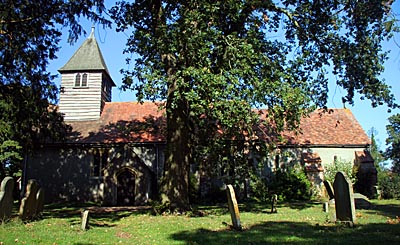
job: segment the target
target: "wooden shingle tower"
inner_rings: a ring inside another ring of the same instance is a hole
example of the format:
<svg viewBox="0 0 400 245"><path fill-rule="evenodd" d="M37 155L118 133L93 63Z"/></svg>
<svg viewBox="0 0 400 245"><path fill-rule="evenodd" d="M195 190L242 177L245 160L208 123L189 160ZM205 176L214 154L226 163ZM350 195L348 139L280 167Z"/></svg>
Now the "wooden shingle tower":
<svg viewBox="0 0 400 245"><path fill-rule="evenodd" d="M94 27L92 27L91 34L63 67L59 69L61 76L61 84L59 106L60 112L64 114L65 121L82 121L95 120L99 119L105 102L111 102L111 91L115 84L110 75L97 42L94 35Z"/></svg>

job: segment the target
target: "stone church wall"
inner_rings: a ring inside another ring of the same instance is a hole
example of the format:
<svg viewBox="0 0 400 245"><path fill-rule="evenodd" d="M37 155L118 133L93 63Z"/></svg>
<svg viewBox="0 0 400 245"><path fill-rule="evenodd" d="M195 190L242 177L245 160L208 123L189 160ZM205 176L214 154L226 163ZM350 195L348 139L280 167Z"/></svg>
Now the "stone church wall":
<svg viewBox="0 0 400 245"><path fill-rule="evenodd" d="M84 202L93 201L99 203L111 205L117 205L118 197L117 188L120 188L118 184L118 177L122 170L126 170L133 174L135 189L134 205L142 205L155 196L157 192L157 180L162 176L163 156L163 146L153 145L132 146L124 145L103 147L102 152L107 151L107 163L103 164L100 176L93 176L93 165L95 148L91 147L83 147L63 146L63 148L53 146L44 147L35 151L35 154L27 158L25 169L26 176L23 176L24 183L29 179L36 179L40 185L46 190L45 202Z"/></svg>

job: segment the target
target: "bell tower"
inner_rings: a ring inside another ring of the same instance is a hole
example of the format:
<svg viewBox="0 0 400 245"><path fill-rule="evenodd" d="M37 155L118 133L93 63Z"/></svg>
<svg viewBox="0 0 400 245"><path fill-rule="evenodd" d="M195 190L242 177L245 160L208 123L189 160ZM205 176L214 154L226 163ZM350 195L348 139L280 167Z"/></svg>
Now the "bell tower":
<svg viewBox="0 0 400 245"><path fill-rule="evenodd" d="M82 121L95 120L99 119L105 102L111 102L111 93L112 89L115 85L110 75L99 47L94 35L94 27L92 27L91 34L83 43L65 65L58 70L61 75L61 84L59 106L60 112L64 114L65 121Z"/></svg>

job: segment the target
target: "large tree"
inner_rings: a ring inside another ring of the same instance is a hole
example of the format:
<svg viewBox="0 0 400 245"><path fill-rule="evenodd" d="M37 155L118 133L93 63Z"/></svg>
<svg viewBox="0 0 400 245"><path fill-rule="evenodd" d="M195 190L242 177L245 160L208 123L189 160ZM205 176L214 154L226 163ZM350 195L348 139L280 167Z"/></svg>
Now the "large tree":
<svg viewBox="0 0 400 245"><path fill-rule="evenodd" d="M0 178L4 176L6 168L14 172L18 170L18 165L24 154L28 153L38 139L60 139L67 128L63 125L61 117L49 103L56 101L58 91L53 81L54 75L50 74L46 69L49 61L56 58L56 53L59 48L59 43L62 33L61 28L70 28L70 41L73 42L83 31L78 18L86 18L106 24L110 23L99 15L105 10L103 0L73 1L58 0L44 1L2 0L0 4Z"/></svg>
<svg viewBox="0 0 400 245"><path fill-rule="evenodd" d="M386 140L386 144L389 146L386 150L385 155L387 158L392 160L392 171L396 173L400 173L400 114L395 114L389 118L389 123L386 127L387 133L388 133L388 137Z"/></svg>
<svg viewBox="0 0 400 245"><path fill-rule="evenodd" d="M328 95L328 77L330 73L336 75L336 84L348 92L343 98L344 103L353 104L354 95L358 92L365 98L370 99L373 106L385 103L391 107L395 106L390 89L379 77L386 55L381 49L381 41L390 36L393 21L391 17L391 1L384 2L380 0L362 1L347 0L319 1L226 0L222 1L196 0L137 0L132 2L120 1L110 12L117 25L117 31L131 31L125 51L134 55L135 60L127 59L127 63L133 63L132 69L124 70L123 88L135 90L138 100L165 100L167 120L167 148L164 174L161 189L163 203L170 203L172 208L187 209L189 205L188 198L188 179L189 167L193 157L195 146L200 136L220 136L222 132L233 139L240 137L233 132L240 132L244 140L254 138L253 125L259 118L252 109L259 107L269 108L265 121L277 131L287 128L293 129L297 126L300 118L316 107L325 107Z"/></svg>

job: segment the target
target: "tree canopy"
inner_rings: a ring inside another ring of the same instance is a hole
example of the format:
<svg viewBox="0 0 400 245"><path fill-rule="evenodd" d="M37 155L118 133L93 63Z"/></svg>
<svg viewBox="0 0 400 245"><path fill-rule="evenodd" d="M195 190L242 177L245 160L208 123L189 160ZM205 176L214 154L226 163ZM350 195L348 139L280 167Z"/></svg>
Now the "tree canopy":
<svg viewBox="0 0 400 245"><path fill-rule="evenodd" d="M388 147L386 150L385 155L387 158L392 160L392 171L398 173L400 173L400 114L396 114L388 118L390 124L386 126L388 137L386 140L386 145L387 143Z"/></svg>
<svg viewBox="0 0 400 245"><path fill-rule="evenodd" d="M58 51L62 28L69 28L69 38L72 43L83 31L78 18L86 18L106 24L110 23L101 16L105 8L102 0L75 1L54 0L50 1L34 1L6 0L0 2L0 143L0 178L4 176L6 167L12 166L13 172L18 171L18 165L24 154L28 153L38 139L60 139L67 129L63 123L61 117L49 103L56 102L58 91L53 81L54 75L50 74L46 69L49 61L56 58L56 52Z"/></svg>
<svg viewBox="0 0 400 245"><path fill-rule="evenodd" d="M336 83L348 92L342 101L353 105L356 92L376 106L384 103L391 107L396 107L390 88L379 78L386 56L381 47L381 41L390 37L394 21L391 15L391 1L357 1L349 0L327 1L273 1L247 0L243 1L155 0L148 1L138 0L133 2L121 1L110 12L116 23L118 31L133 31L127 41L125 52L134 54L138 57L126 62L134 64L133 68L124 70L123 88L135 90L139 100L164 100L167 114L167 148L164 179L162 185L163 201L182 209L187 209L188 169L193 157L193 151L199 129L199 125L207 126L207 134L211 135L219 130L225 132L247 132L248 137L252 135L252 125L259 117L253 113L252 108L264 107L268 109L267 121L278 130L296 127L300 118L316 107L326 107L328 92L328 73L336 76Z"/></svg>

